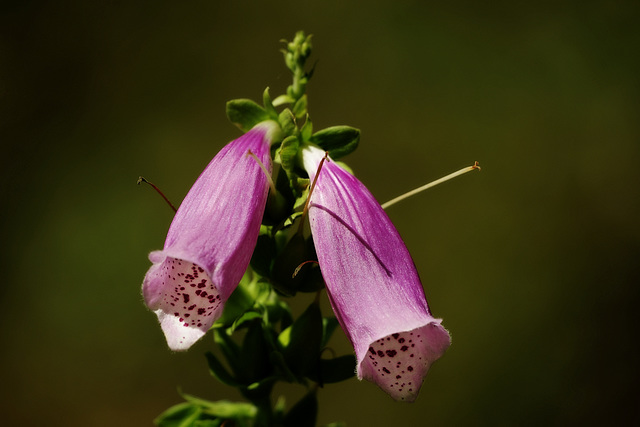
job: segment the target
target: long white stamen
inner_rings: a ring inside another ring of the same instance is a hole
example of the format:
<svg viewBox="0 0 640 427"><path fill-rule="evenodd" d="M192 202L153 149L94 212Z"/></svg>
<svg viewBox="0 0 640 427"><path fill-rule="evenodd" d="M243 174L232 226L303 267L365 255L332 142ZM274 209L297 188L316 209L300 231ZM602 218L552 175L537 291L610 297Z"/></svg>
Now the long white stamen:
<svg viewBox="0 0 640 427"><path fill-rule="evenodd" d="M476 161L473 166L467 167L455 172L415 189L410 191L391 200L381 205L382 208L385 209L401 201L421 192L451 179L472 171L476 170L480 171L481 169L478 162Z"/></svg>

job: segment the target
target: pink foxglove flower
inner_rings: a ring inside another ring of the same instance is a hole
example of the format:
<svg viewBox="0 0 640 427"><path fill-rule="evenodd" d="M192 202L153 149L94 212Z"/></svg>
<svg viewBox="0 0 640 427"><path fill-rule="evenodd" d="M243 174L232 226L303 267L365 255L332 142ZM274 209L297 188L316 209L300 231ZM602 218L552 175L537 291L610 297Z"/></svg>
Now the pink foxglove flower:
<svg viewBox="0 0 640 427"><path fill-rule="evenodd" d="M356 352L358 378L372 381L396 400L414 401L430 366L450 346L450 335L441 325L441 319L436 319L431 315L417 271L408 250L385 212L364 185L353 176L328 158L323 164L310 200L308 216L320 267L333 310ZM304 166L312 181L325 152L314 146L306 146L302 153Z"/></svg>
<svg viewBox="0 0 640 427"><path fill-rule="evenodd" d="M270 143L271 135L277 125L273 122L263 122L227 145L215 156L196 181L180 206L169 229L163 251L153 251L148 257L153 263L146 275L143 284L143 294L146 305L157 314L161 326L171 350L186 350L204 335L211 326L221 315L226 301L238 284L247 268L257 240L269 190L267 177L256 160L247 155L250 150L271 173Z"/></svg>

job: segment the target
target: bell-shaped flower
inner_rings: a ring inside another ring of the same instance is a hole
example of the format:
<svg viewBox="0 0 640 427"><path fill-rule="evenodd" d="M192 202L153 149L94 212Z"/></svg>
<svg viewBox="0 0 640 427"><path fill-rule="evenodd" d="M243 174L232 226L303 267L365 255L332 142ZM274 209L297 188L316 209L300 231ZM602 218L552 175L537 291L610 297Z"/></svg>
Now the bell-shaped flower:
<svg viewBox="0 0 640 427"><path fill-rule="evenodd" d="M271 174L270 140L277 124L273 122L262 122L242 136L226 145L213 159L198 178L178 209L171 225L162 251L154 251L148 257L153 263L145 277L142 290L146 305L157 314L161 326L171 350L186 350L204 335L222 313L225 302L238 284L247 268L257 240L269 190L268 178L258 161L247 153L252 152Z"/></svg>
<svg viewBox="0 0 640 427"><path fill-rule="evenodd" d="M441 319L436 319L431 315L415 265L401 237L380 205L362 183L327 157L323 164L310 198L308 216L319 263L333 310L354 348L357 361L357 376L372 381L396 400L414 401L430 366L450 345L450 335L441 325ZM302 150L303 164L312 181L325 154L321 149L310 145Z"/></svg>

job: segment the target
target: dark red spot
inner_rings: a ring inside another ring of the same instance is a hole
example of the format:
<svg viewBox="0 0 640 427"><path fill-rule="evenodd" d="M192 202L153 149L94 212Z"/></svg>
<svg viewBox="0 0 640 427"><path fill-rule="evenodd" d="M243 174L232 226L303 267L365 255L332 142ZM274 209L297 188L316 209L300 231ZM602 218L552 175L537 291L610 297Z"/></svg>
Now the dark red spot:
<svg viewBox="0 0 640 427"><path fill-rule="evenodd" d="M404 352L404 351L408 350L408 347L407 346L403 346L399 349Z"/></svg>
<svg viewBox="0 0 640 427"><path fill-rule="evenodd" d="M205 309L203 308L199 308L197 311L198 314L201 315L205 313Z"/></svg>
<svg viewBox="0 0 640 427"><path fill-rule="evenodd" d="M184 293L183 295L182 293L183 297L184 303L188 303L190 298L188 294Z"/></svg>
<svg viewBox="0 0 640 427"><path fill-rule="evenodd" d="M373 354L374 356L376 353L376 351L372 348L374 347L370 347L369 350L369 352Z"/></svg>
<svg viewBox="0 0 640 427"><path fill-rule="evenodd" d="M396 378L396 379L400 379L401 377L401 375L397 375ZM396 384L398 384L397 382Z"/></svg>
<svg viewBox="0 0 640 427"><path fill-rule="evenodd" d="M384 357L384 353L382 351L378 350L377 353L379 357Z"/></svg>
<svg viewBox="0 0 640 427"><path fill-rule="evenodd" d="M399 343L404 343L405 341L405 339L403 338L401 338L399 339L398 340Z"/></svg>
<svg viewBox="0 0 640 427"><path fill-rule="evenodd" d="M390 374L390 372L386 367L382 367L384 368L382 369L385 373Z"/></svg>
<svg viewBox="0 0 640 427"><path fill-rule="evenodd" d="M410 373L411 372L413 371L413 367L412 366L408 366L407 369Z"/></svg>
<svg viewBox="0 0 640 427"><path fill-rule="evenodd" d="M190 306L189 305L188 310L192 311L190 310L193 310L196 306L196 304L194 304Z"/></svg>
<svg viewBox="0 0 640 427"><path fill-rule="evenodd" d="M399 335L399 333L395 333L393 335L392 333L392 337L395 339L398 339Z"/></svg>
<svg viewBox="0 0 640 427"><path fill-rule="evenodd" d="M202 290L196 290L195 294L199 296L201 294Z"/></svg>
<svg viewBox="0 0 640 427"><path fill-rule="evenodd" d="M393 357L398 353L394 350L387 350L386 353L389 357Z"/></svg>

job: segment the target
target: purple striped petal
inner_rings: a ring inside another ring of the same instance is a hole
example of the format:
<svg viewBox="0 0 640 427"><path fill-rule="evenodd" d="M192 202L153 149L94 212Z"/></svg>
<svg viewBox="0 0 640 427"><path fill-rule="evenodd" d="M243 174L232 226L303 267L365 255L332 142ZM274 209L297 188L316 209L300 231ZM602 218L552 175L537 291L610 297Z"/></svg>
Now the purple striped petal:
<svg viewBox="0 0 640 427"><path fill-rule="evenodd" d="M332 307L343 329L353 345L356 354L358 378L372 381L396 400L414 401L430 366L450 346L450 335L440 324L441 319L432 318L415 266L405 245L385 212L362 183L328 158L323 165L310 200L309 220L320 266ZM312 181L325 153L316 147L308 145L303 151L304 166Z"/></svg>
<svg viewBox="0 0 640 427"><path fill-rule="evenodd" d="M248 266L258 235L268 193L268 179L254 158L247 156L249 150L254 153L271 173L270 135L276 123L265 122L258 125L244 135L228 144L215 156L196 181L180 206L169 229L163 250L153 252L148 256L153 263L145 277L143 285L143 296L148 307L156 313L171 350L186 350L204 335L222 313L224 304L239 282Z"/></svg>

